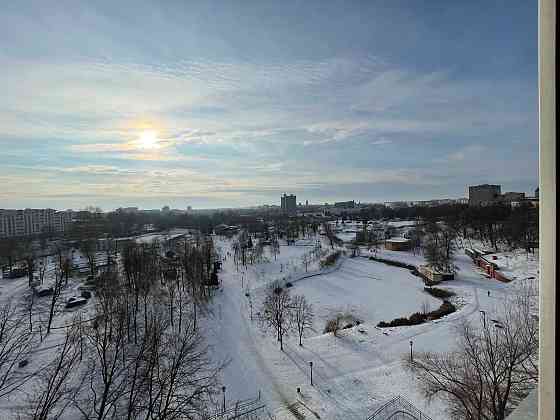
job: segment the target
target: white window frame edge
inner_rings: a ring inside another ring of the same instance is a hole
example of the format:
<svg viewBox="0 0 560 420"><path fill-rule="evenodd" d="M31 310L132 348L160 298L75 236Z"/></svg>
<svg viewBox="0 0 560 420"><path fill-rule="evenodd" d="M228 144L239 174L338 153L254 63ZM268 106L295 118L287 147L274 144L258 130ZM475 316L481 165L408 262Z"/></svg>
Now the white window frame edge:
<svg viewBox="0 0 560 420"><path fill-rule="evenodd" d="M555 96L556 92L555 71L556 0L539 0L539 36L538 40L539 54L539 141L540 148L539 159L539 195L540 199L539 212L540 227L539 232L540 278L540 320L539 349L540 371L538 395L539 419L555 419L555 386L556 366L555 362L556 302L556 164L556 107Z"/></svg>

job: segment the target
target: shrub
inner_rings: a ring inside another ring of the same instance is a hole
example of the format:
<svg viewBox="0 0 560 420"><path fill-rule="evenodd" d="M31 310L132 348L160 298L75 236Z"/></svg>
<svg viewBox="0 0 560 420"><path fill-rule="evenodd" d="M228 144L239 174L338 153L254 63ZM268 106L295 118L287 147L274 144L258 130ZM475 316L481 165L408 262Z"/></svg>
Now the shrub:
<svg viewBox="0 0 560 420"><path fill-rule="evenodd" d="M395 326L393 327L402 326L410 325L410 323L408 319L406 318L397 318L390 322L390 326Z"/></svg>
<svg viewBox="0 0 560 420"><path fill-rule="evenodd" d="M326 325L324 331L324 333L328 333L332 332L335 336L339 328L339 323L337 319L329 319L328 321L327 319Z"/></svg>
<svg viewBox="0 0 560 420"><path fill-rule="evenodd" d="M437 319L455 312L456 309L454 305L448 301L444 301L440 307L436 310L430 312L426 314L423 314L418 312L413 314L408 318L396 318L389 322L381 321L376 325L381 328L392 327L404 326L417 325L425 322L428 320L432 320Z"/></svg>
<svg viewBox="0 0 560 420"><path fill-rule="evenodd" d="M426 321L427 315L426 315L419 312L412 314L409 318L410 325L417 325L422 323Z"/></svg>
<svg viewBox="0 0 560 420"><path fill-rule="evenodd" d="M438 319L442 317L450 314L456 311L456 309L454 305L448 301L444 301L440 307L438 309L431 312L427 314L429 320L430 319Z"/></svg>
<svg viewBox="0 0 560 420"><path fill-rule="evenodd" d="M448 290L435 287L425 287L424 290L431 295L437 298L444 299L446 299L455 295L456 294Z"/></svg>
<svg viewBox="0 0 560 420"><path fill-rule="evenodd" d="M287 288L293 287L293 284L291 282L287 282L286 285Z"/></svg>
<svg viewBox="0 0 560 420"><path fill-rule="evenodd" d="M393 327L411 325L409 320L406 318L396 318L388 323L383 321L382 321L378 323L378 327Z"/></svg>
<svg viewBox="0 0 560 420"><path fill-rule="evenodd" d="M322 268L334 265L340 256L342 252L338 251L336 252L331 254L326 257L325 259L321 260L320 264Z"/></svg>

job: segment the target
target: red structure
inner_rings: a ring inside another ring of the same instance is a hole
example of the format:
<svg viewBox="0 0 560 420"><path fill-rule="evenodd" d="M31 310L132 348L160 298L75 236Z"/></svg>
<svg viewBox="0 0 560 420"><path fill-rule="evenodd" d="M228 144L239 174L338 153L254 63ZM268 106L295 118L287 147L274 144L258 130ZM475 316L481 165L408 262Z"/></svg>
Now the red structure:
<svg viewBox="0 0 560 420"><path fill-rule="evenodd" d="M481 268L486 271L486 272L490 277L502 282L510 282L511 280L499 271L498 265L488 260L482 256L480 256L475 260L475 264Z"/></svg>

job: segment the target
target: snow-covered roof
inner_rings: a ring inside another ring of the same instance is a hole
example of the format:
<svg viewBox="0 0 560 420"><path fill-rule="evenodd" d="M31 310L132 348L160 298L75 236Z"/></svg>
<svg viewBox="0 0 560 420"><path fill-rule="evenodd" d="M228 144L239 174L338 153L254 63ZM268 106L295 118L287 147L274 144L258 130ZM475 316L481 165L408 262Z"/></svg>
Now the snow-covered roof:
<svg viewBox="0 0 560 420"><path fill-rule="evenodd" d="M399 237L397 238L391 238L386 240L386 242L395 242L402 243L409 242L410 240L406 238Z"/></svg>

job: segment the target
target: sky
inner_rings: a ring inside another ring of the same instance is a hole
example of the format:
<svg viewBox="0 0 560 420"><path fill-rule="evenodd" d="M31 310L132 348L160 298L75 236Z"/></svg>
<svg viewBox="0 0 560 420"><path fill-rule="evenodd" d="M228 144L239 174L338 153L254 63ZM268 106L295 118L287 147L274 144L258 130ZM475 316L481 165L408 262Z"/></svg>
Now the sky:
<svg viewBox="0 0 560 420"><path fill-rule="evenodd" d="M502 184L502 191L523 191L531 195L538 184L537 1L349 1L251 1L22 1L3 3L0 26L0 208L46 207L80 209L92 204L107 210L125 206L186 208L239 207L279 203L281 193L295 193L299 202L320 203L347 200L370 202L467 197L467 186L483 183Z"/></svg>

